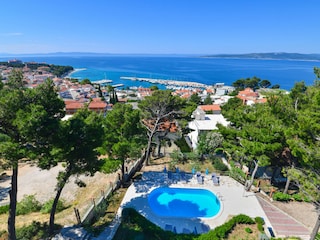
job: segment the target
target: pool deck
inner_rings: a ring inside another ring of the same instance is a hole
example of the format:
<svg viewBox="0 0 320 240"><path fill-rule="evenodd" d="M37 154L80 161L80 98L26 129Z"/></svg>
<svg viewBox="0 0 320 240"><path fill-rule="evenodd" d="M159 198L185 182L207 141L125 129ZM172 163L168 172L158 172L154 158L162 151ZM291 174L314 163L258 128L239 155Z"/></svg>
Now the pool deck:
<svg viewBox="0 0 320 240"><path fill-rule="evenodd" d="M153 173L144 173L143 179L132 184L128 189L118 213L119 215L124 207L133 207L141 214L154 223L164 229L174 229L177 233L190 232L204 233L224 223L233 216L243 213L251 217L255 217L259 216L265 219L266 225L270 227L270 223L258 200L254 193L245 191L242 185L231 178L226 176L220 176L220 185L214 185L214 184L209 175L204 177L204 184L198 183L196 178L191 176L187 181L179 179L175 180L168 180L163 173L151 172ZM221 210L217 215L211 218L193 218L189 219L170 217L160 217L154 214L149 207L148 200L148 193L159 186L165 186L183 188L191 188L206 189L212 191L219 199L221 203Z"/></svg>
<svg viewBox="0 0 320 240"><path fill-rule="evenodd" d="M210 175L204 175L204 184L198 183L196 176L188 174L182 177L180 173L175 173L171 174L169 179L168 173L158 172L144 172L142 178L136 181L129 187L117 213L116 221L98 237L93 239L99 240L102 239L111 239L117 228L120 223L122 209L128 207L132 207L149 220L165 230L170 230L179 233L190 233L195 232L200 234L208 231L224 223L234 216L240 214L244 214L253 218L258 216L264 218L266 233L270 238L270 231L267 229L272 229L277 237L293 235L301 237L301 239L309 239L309 232L302 224L296 221L293 224L293 219L279 209L259 197L255 193L245 191L243 185L228 176L220 176L220 185L214 184ZM148 204L148 195L153 189L164 186L182 188L191 188L206 189L212 191L219 199L221 203L221 210L217 215L211 218L190 218L160 217L153 213Z"/></svg>

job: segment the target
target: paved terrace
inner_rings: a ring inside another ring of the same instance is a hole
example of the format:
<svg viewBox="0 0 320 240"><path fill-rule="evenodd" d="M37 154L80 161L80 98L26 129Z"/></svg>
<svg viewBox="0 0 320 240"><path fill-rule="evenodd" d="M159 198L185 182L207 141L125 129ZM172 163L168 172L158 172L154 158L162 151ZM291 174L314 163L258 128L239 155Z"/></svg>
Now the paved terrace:
<svg viewBox="0 0 320 240"><path fill-rule="evenodd" d="M204 233L224 223L233 216L243 213L253 218L259 216L264 218L267 226L271 226L266 215L260 205L254 193L245 191L242 185L231 178L227 176L220 176L220 185L215 185L211 179L211 175L205 175L203 184L199 183L195 177L191 174L186 174L187 181L181 178L179 173L172 174L172 178L168 179L166 173L156 172L145 172L143 175L142 180L135 182L129 188L123 200L122 205L118 213L119 215L124 207L133 207L141 214L154 223L164 229L174 228L177 233L187 232L188 231L193 232L196 228L197 233ZM187 188L200 188L212 191L219 199L221 203L221 211L215 216L211 218L201 218L187 219L168 217L160 217L154 214L149 207L148 200L148 193L159 186L165 186Z"/></svg>

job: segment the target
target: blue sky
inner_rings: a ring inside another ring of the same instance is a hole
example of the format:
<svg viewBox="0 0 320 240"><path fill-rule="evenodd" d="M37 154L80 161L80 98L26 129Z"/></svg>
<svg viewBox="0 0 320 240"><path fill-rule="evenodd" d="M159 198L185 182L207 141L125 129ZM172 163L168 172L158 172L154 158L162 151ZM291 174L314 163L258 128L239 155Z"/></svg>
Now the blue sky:
<svg viewBox="0 0 320 240"><path fill-rule="evenodd" d="M28 0L12 0L10 1L1 1L0 28L0 53L36 53L69 52L131 53L172 54L208 54L231 53L281 52L320 53L320 43L319 18L320 0L267 0L263 1L243 0L56 0L50 1Z"/></svg>

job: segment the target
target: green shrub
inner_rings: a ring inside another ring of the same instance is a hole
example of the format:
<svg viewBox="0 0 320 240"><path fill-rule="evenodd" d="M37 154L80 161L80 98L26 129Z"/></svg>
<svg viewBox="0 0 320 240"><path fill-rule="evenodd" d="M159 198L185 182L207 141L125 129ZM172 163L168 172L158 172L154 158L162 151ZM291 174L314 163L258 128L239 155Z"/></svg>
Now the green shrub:
<svg viewBox="0 0 320 240"><path fill-rule="evenodd" d="M254 224L255 222L252 218L248 216L243 214L240 214L238 215L233 218L236 223L243 224Z"/></svg>
<svg viewBox="0 0 320 240"><path fill-rule="evenodd" d="M238 214L240 215L235 216L227 222L215 228L213 231L209 231L208 233L200 235L199 238L196 239L201 240L215 240L226 239L228 234L231 232L236 225L237 224L253 224L256 222L248 216L247 216L243 214Z"/></svg>
<svg viewBox="0 0 320 240"><path fill-rule="evenodd" d="M305 196L303 200L305 201L303 202L306 202L310 203L311 201L311 199Z"/></svg>
<svg viewBox="0 0 320 240"><path fill-rule="evenodd" d="M222 154L223 152L223 148L216 148L215 151L216 154Z"/></svg>
<svg viewBox="0 0 320 240"><path fill-rule="evenodd" d="M256 217L255 216L254 221L258 224L264 225L265 223L264 219L261 217Z"/></svg>
<svg viewBox="0 0 320 240"><path fill-rule="evenodd" d="M247 227L245 229L246 232L251 234L253 232L251 228Z"/></svg>
<svg viewBox="0 0 320 240"><path fill-rule="evenodd" d="M230 174L229 173L230 177L231 177L238 181L243 183L245 182L247 177L246 176L246 175L239 167L235 166L234 162L232 162L234 161L230 162L231 167Z"/></svg>
<svg viewBox="0 0 320 240"><path fill-rule="evenodd" d="M40 210L41 213L50 213L54 199L50 199L50 200L44 203ZM66 207L63 200L58 200L58 203L56 208L56 212L60 212L65 209L66 209Z"/></svg>
<svg viewBox="0 0 320 240"><path fill-rule="evenodd" d="M4 206L0 206L0 214L5 214L9 212L9 205L2 205Z"/></svg>
<svg viewBox="0 0 320 240"><path fill-rule="evenodd" d="M288 201L292 198L291 197L289 194L285 194L281 192L278 192L274 193L272 197L273 197L273 200L280 201Z"/></svg>
<svg viewBox="0 0 320 240"><path fill-rule="evenodd" d="M39 201L37 199L36 201L35 195L27 195L17 204L17 208L16 211L17 215L24 215L32 212L36 212L40 210L41 209L41 205Z"/></svg>
<svg viewBox="0 0 320 240"><path fill-rule="evenodd" d="M228 169L228 167L224 164L220 158L215 158L214 163L213 165L216 170L221 171L227 171Z"/></svg>
<svg viewBox="0 0 320 240"><path fill-rule="evenodd" d="M263 233L264 232L264 228L263 225L265 224L264 219L260 217L257 217L254 219L257 224L257 227L259 231Z"/></svg>
<svg viewBox="0 0 320 240"><path fill-rule="evenodd" d="M179 139L175 141L175 144L180 148L181 152L185 153L187 152L191 152L191 150L184 137L183 137L179 138Z"/></svg>
<svg viewBox="0 0 320 240"><path fill-rule="evenodd" d="M101 165L100 170L104 173L109 174L107 173L112 173L119 169L119 168L121 164L121 160L107 159L101 159Z"/></svg>
<svg viewBox="0 0 320 240"><path fill-rule="evenodd" d="M302 202L303 200L302 196L300 194L296 193L297 194L293 194L292 197L295 201Z"/></svg>
<svg viewBox="0 0 320 240"><path fill-rule="evenodd" d="M27 240L40 239L44 239L47 237L48 237L46 233L48 228L46 223L42 224L39 222L33 221L31 225L27 226L25 226L16 230L16 238L19 240Z"/></svg>

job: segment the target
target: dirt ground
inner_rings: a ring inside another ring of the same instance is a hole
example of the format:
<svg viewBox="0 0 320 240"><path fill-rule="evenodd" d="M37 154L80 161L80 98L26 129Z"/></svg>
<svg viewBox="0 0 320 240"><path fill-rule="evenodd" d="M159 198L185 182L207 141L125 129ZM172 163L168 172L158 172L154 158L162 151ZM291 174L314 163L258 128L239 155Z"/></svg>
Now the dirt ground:
<svg viewBox="0 0 320 240"><path fill-rule="evenodd" d="M57 166L49 170L41 170L37 167L26 164L19 166L18 179L18 192L17 197L19 202L25 195L34 195L37 200L43 203L54 197L55 193L56 177L59 171L63 170L63 166ZM118 176L117 173L109 174L108 175L97 172L93 177L87 176L82 176L79 178L86 183L86 188L80 188L74 183L75 177L71 178L64 188L61 195L60 199L64 200L66 205L79 208L81 217L92 204L92 199L98 199L101 195L101 191L105 190L110 186L110 182L114 180ZM41 222L48 221L49 217L47 214L37 213L33 213L25 216L21 215L17 216L16 223L17 227L30 224L34 220ZM11 172L7 171L7 176L2 175L0 182L0 204L4 205L9 203L8 191L10 188L11 179L10 178ZM76 219L73 208L70 208L56 215L56 223L63 225L71 225L76 224ZM5 230L7 226L7 215L0 215L0 230Z"/></svg>

